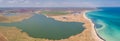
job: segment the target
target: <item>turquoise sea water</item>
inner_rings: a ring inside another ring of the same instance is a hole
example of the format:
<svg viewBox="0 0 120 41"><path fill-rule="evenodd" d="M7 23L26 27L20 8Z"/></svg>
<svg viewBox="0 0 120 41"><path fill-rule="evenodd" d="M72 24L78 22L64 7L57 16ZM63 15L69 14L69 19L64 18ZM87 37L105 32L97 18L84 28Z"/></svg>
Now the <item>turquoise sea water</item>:
<svg viewBox="0 0 120 41"><path fill-rule="evenodd" d="M91 19L95 25L95 27L98 33L101 37L107 41L120 41L120 7L106 7L104 8L97 8L99 9L103 9L100 11L95 11L89 12L87 13L87 17Z"/></svg>
<svg viewBox="0 0 120 41"><path fill-rule="evenodd" d="M84 23L76 22L63 22L55 20L51 18L47 18L46 16L39 14L34 14L31 18L24 20L20 22L8 23L0 23L0 26L9 26L7 27L12 26L13 26L18 28L22 30L24 32L28 33L28 35L32 36L30 37L39 38L45 38L54 40L55 38L55 40L68 38L69 37L73 35L75 35L81 33L85 28L83 26Z"/></svg>

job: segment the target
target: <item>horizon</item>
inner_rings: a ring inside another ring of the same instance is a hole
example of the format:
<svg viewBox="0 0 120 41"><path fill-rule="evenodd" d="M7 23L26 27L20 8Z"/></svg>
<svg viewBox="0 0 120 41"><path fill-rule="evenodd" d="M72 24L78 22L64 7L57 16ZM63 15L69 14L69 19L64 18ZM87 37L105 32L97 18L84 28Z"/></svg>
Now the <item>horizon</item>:
<svg viewBox="0 0 120 41"><path fill-rule="evenodd" d="M0 7L120 7L120 0L91 0L93 1L87 0L0 0Z"/></svg>
<svg viewBox="0 0 120 41"><path fill-rule="evenodd" d="M102 8L100 7L0 7L1 8ZM106 5L106 7L107 7L107 6ZM109 7L109 6L108 5L108 7ZM113 5L113 7L114 7L114 6Z"/></svg>

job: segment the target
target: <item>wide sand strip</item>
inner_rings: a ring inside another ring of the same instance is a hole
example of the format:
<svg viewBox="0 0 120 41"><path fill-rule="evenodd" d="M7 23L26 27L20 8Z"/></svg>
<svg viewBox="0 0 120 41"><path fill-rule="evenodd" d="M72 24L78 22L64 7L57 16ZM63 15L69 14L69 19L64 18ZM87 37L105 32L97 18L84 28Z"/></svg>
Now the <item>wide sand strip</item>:
<svg viewBox="0 0 120 41"><path fill-rule="evenodd" d="M66 22L81 22L85 23L84 26L86 28L82 33L72 36L67 39L57 40L55 41L105 41L103 40L98 36L94 27L94 25L91 20L87 18L85 14L86 14L87 11L83 11L79 14L70 14L66 15L54 16L48 16L55 19L56 20Z"/></svg>
<svg viewBox="0 0 120 41"><path fill-rule="evenodd" d="M85 28L86 29L82 32L76 35L74 35L66 39L56 40L43 39L37 38L33 38L28 36L27 33L24 35L19 34L22 36L21 39L26 41L27 40L34 41L34 40L38 41L36 40L41 41L105 41L103 40L98 36L94 27L94 25L91 20L87 18L85 14L86 14L87 11L81 11L81 13L77 14L73 14L61 15L55 16L51 16L45 15L49 18L52 18L58 21L67 22L81 22L85 24L83 25ZM8 39L7 38L9 39L10 39L12 38L9 38L7 37L6 39L5 37L1 36L3 35L1 34L0 38L6 40ZM18 34L18 32L21 32L19 31L15 33ZM23 35L24 37L25 39L23 39ZM15 39L17 38L13 38L12 39ZM18 41L20 39L19 37ZM12 33L14 34L13 31ZM16 37L15 34L14 36ZM11 35L9 36L11 37ZM2 31L1 30L1 32L2 32ZM4 32L4 31L3 30L3 32ZM5 31L5 33L6 33L6 32ZM12 37L13 37L13 36L12 35ZM26 37L27 37L28 38L26 38Z"/></svg>

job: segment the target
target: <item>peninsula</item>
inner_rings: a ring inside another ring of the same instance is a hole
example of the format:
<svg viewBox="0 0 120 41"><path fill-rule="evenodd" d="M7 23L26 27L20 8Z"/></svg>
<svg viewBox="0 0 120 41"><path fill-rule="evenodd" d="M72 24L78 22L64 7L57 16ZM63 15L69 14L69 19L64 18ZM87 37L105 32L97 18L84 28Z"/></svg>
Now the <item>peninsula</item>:
<svg viewBox="0 0 120 41"><path fill-rule="evenodd" d="M84 25L86 29L81 33L77 35L73 36L69 37L71 38L60 40L63 41L105 41L103 40L98 36L97 35L96 31L94 27L94 25L91 20L86 17L86 13L89 12L87 10L83 10L83 11L80 12L82 13L79 13L75 14L77 13L64 15L56 16L48 16L55 19L56 20L66 22L81 22L86 23Z"/></svg>
<svg viewBox="0 0 120 41"><path fill-rule="evenodd" d="M23 20L24 22L24 19L28 19L33 16L35 15L33 14L37 12L37 14L41 14L45 15L46 17L51 18L57 21L66 22L80 22L85 24L83 25L85 28L82 32L76 35L70 36L69 38L57 40L42 39L40 38L34 38L28 35L30 34L27 33L22 31L22 29L18 29L17 27L11 27L11 28L4 26L0 26L1 30L0 28L0 40L2 40L2 39L6 41L10 40L11 41L15 40L18 41L18 40L21 41L104 41L104 40L100 38L97 34L96 29L95 31L94 25L90 19L86 17L86 12L87 14L88 10L82 10L84 9L80 10L77 10L77 12L74 12L70 13L72 12L68 10L66 11L65 9L65 12L60 10L61 12L60 11L58 15L57 13L58 13L59 9L56 13L56 11L52 10L55 12L52 12L48 10L50 12L48 13L49 12L43 12L41 13L41 11L36 11L36 10L32 12L34 13L27 14L29 13L25 14L25 13L18 16L13 16L7 17L11 19L11 20L9 21L10 20L5 21L0 21L1 22L6 22L4 23L8 22L8 23L15 22L19 22ZM1 18L5 19L3 18L7 18L5 17L1 15L0 19ZM52 13L57 14L57 15L53 15ZM15 34L18 34L16 35L14 35L14 33L15 31L16 33ZM60 13L63 12L65 13ZM45 13L46 13L48 14L44 14ZM12 20L13 20L15 21L11 21ZM49 13L50 13L51 13L50 15ZM22 17L23 16L25 17ZM7 33L9 34L6 34Z"/></svg>

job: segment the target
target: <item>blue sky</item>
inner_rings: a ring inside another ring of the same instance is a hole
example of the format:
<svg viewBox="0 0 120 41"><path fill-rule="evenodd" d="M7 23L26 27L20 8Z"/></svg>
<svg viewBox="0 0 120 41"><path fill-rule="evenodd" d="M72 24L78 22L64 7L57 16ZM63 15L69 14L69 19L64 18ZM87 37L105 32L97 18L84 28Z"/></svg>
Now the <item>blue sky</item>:
<svg viewBox="0 0 120 41"><path fill-rule="evenodd" d="M120 0L0 0L0 7L120 7Z"/></svg>

